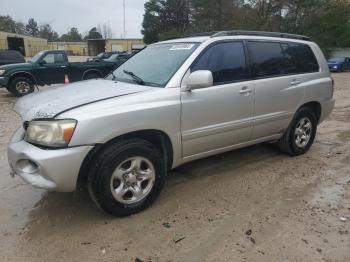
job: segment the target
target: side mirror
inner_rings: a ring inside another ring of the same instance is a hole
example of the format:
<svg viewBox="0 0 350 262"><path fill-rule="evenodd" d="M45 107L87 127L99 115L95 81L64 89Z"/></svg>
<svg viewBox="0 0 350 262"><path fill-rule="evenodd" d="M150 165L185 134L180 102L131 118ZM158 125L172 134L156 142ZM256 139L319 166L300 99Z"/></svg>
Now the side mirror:
<svg viewBox="0 0 350 262"><path fill-rule="evenodd" d="M46 61L45 60L41 60L39 63L40 66L42 66L46 64Z"/></svg>
<svg viewBox="0 0 350 262"><path fill-rule="evenodd" d="M208 87L213 86L213 76L211 71L207 70L198 70L200 71L196 71L190 74L187 81L187 85L186 89L189 91L191 90L204 88Z"/></svg>

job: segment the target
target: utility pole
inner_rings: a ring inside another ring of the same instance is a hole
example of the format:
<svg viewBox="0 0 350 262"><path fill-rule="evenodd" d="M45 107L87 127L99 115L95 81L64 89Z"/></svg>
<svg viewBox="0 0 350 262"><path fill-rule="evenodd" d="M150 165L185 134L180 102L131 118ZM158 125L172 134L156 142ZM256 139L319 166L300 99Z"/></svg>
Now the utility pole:
<svg viewBox="0 0 350 262"><path fill-rule="evenodd" d="M124 38L126 38L126 11L125 0L123 0L123 5L124 19L123 23L124 25Z"/></svg>

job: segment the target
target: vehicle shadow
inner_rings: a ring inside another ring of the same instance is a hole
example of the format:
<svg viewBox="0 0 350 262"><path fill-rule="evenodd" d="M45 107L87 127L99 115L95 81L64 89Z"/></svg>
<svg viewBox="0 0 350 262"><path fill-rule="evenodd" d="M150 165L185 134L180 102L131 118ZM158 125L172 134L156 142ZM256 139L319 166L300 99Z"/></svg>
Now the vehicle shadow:
<svg viewBox="0 0 350 262"><path fill-rule="evenodd" d="M146 217L162 217L165 213L164 207L169 208L176 206L177 201L174 196L179 186L193 183L194 184L204 178L229 174L233 176L244 176L245 172L235 172L237 169L272 158L280 154L278 149L274 146L270 144L262 144L210 157L192 162L175 169L169 173L167 183L160 197L153 206L145 212L126 218L115 218L105 213L97 207L90 199L87 190L80 190L74 193L44 193L41 199L35 205L28 215L27 230L27 236L31 238L44 233L56 234L62 227L67 231L79 228L87 228L96 225L103 225L111 222L118 223L124 223L125 220L140 219L149 219ZM188 191L184 192L183 198L190 198L194 192ZM280 157L286 157L282 153Z"/></svg>

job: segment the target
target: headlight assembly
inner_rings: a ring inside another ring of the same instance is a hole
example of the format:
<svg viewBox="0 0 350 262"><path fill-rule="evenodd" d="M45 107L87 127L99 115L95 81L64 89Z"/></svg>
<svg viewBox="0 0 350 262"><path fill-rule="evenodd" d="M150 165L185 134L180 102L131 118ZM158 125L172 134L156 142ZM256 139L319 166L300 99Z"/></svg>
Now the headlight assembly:
<svg viewBox="0 0 350 262"><path fill-rule="evenodd" d="M0 70L0 76L4 74L5 72L5 70L1 69Z"/></svg>
<svg viewBox="0 0 350 262"><path fill-rule="evenodd" d="M48 147L59 148L67 147L72 137L76 127L77 121L68 119L70 120L35 120L30 122L26 131L25 137L25 141L34 144Z"/></svg>

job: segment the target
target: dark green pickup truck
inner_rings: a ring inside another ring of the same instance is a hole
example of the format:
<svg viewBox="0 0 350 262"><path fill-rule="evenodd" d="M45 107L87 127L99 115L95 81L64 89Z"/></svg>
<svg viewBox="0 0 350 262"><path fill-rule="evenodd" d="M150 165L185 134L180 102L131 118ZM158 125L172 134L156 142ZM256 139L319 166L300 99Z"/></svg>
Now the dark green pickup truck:
<svg viewBox="0 0 350 262"><path fill-rule="evenodd" d="M107 62L80 62L70 63L65 52L58 50L56 51L43 51L34 56L28 63L15 64L0 66L0 87L6 87L8 91L18 97L26 95L34 91L34 86L37 85L41 86L55 84L65 83L65 79L71 82L96 78L103 78L113 70L117 66L115 63Z"/></svg>

